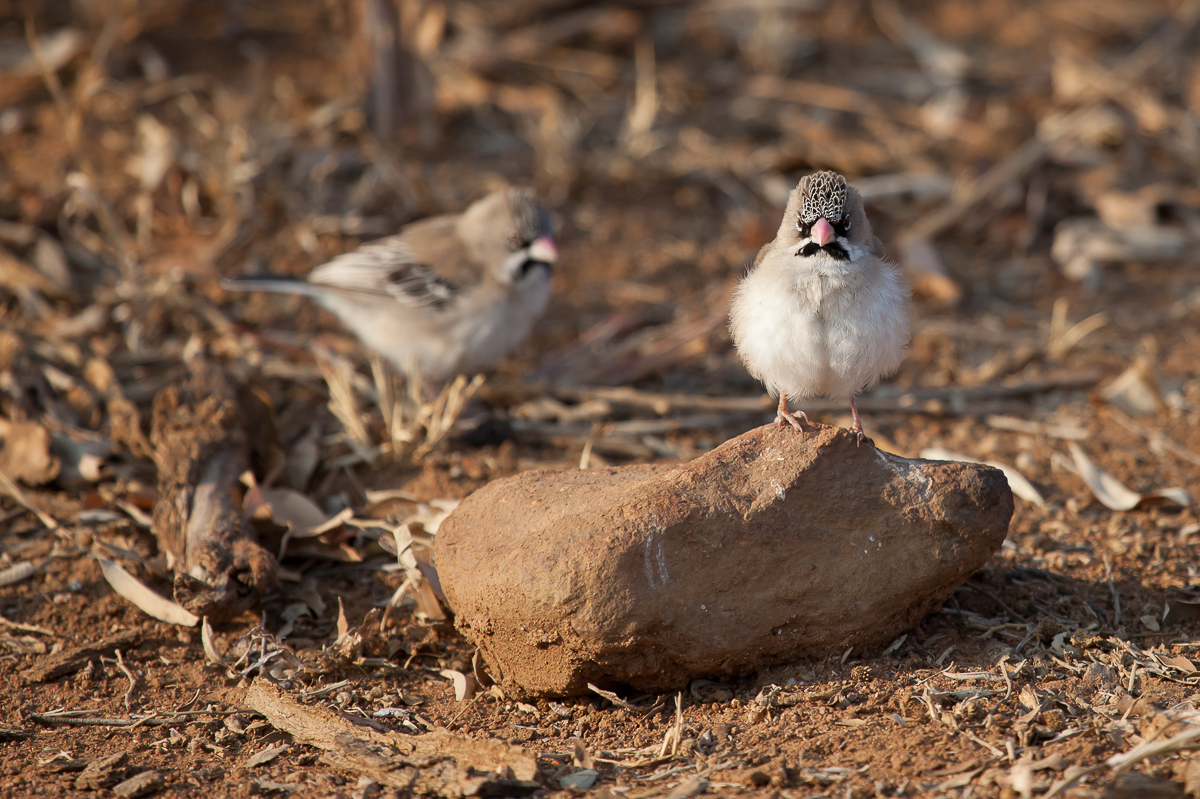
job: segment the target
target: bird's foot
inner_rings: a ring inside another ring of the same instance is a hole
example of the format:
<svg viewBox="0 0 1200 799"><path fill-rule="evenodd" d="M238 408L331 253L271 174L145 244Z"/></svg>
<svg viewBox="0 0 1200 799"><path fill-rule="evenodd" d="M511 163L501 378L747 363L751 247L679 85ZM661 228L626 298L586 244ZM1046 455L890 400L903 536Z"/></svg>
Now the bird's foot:
<svg viewBox="0 0 1200 799"><path fill-rule="evenodd" d="M853 423L849 431L856 440L856 446L860 446L865 441L873 447L875 446L873 441L865 435L856 402L853 392L848 399L851 407L853 418Z"/></svg>
<svg viewBox="0 0 1200 799"><path fill-rule="evenodd" d="M800 432L807 432L804 425L810 423L806 415L803 411L799 411L794 414L784 408L777 411L775 423L782 426L790 424L796 430Z"/></svg>
<svg viewBox="0 0 1200 799"><path fill-rule="evenodd" d="M875 445L872 439L866 436L862 428L860 427L850 427L849 432L856 441L856 446L860 446L864 442L865 442L874 448Z"/></svg>

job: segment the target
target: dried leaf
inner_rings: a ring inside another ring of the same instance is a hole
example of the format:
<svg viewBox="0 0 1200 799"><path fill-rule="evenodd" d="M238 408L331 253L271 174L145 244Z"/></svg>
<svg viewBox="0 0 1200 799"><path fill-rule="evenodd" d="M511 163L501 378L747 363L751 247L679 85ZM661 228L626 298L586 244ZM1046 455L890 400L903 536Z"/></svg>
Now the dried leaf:
<svg viewBox="0 0 1200 799"><path fill-rule="evenodd" d="M1132 415L1154 415L1165 407L1155 368L1146 358L1140 358L1119 376L1099 391L1101 397L1107 402Z"/></svg>
<svg viewBox="0 0 1200 799"><path fill-rule="evenodd" d="M293 443L287 458L285 472L288 481L292 488L302 491L306 488L320 460L319 442L321 437L321 425L314 424Z"/></svg>
<svg viewBox="0 0 1200 799"><path fill-rule="evenodd" d="M1191 496L1185 489L1175 487L1159 490L1143 495L1131 490L1107 473L1099 469L1075 442L1069 442L1068 446L1075 468L1094 495L1102 504L1111 509L1121 511L1131 510L1146 500L1155 499L1165 499L1180 505L1187 506L1191 504Z"/></svg>
<svg viewBox="0 0 1200 799"><path fill-rule="evenodd" d="M88 37L85 32L74 28L62 28L55 31L37 35L36 40L38 54L36 58L28 42L23 40L6 41L0 48L0 73L12 75L37 76L43 67L54 73L87 47Z"/></svg>
<svg viewBox="0 0 1200 799"><path fill-rule="evenodd" d="M429 580L422 579L416 586L416 593L414 597L416 604L416 614L431 623L437 623L444 622L447 617L441 606L438 596Z"/></svg>
<svg viewBox="0 0 1200 799"><path fill-rule="evenodd" d="M45 643L32 636L15 637L0 631L0 646L8 648L9 654L21 655L38 654L45 654L47 650Z"/></svg>
<svg viewBox="0 0 1200 799"><path fill-rule="evenodd" d="M398 500L410 502L417 502L418 500L416 496L408 492L398 489L390 489L380 490L366 489L365 494L367 502L373 505L392 500Z"/></svg>
<svg viewBox="0 0 1200 799"><path fill-rule="evenodd" d="M352 508L345 508L327 520L317 525L308 528L300 537L316 537L342 526L354 516Z"/></svg>
<svg viewBox="0 0 1200 799"><path fill-rule="evenodd" d="M292 526L292 537L304 537L313 529L325 524L329 517L313 500L295 490L286 488L258 488L259 493L264 501L270 505L272 521L282 526Z"/></svg>
<svg viewBox="0 0 1200 799"><path fill-rule="evenodd" d="M201 636L203 649L209 662L222 667L228 667L228 663L215 647L212 631L208 622L207 615L202 620Z"/></svg>
<svg viewBox="0 0 1200 799"><path fill-rule="evenodd" d="M599 772L591 768L585 768L575 772L559 777L559 785L563 788L570 788L582 791L586 791L592 788L599 776Z"/></svg>
<svg viewBox="0 0 1200 799"><path fill-rule="evenodd" d="M951 777L938 786L938 790L946 790L965 787L969 784L985 770L981 767Z"/></svg>
<svg viewBox="0 0 1200 799"><path fill-rule="evenodd" d="M34 486L46 483L58 476L61 466L59 460L51 455L52 438L43 426L34 421L14 422L0 418L0 470L11 478Z"/></svg>
<svg viewBox="0 0 1200 799"><path fill-rule="evenodd" d="M461 702L471 697L475 690L475 681L473 677L456 670L444 669L439 672L442 676L452 680L454 687L456 701Z"/></svg>
<svg viewBox="0 0 1200 799"><path fill-rule="evenodd" d="M41 565L28 561L23 561L14 564L0 571L0 587L6 586L20 582L35 574L39 569Z"/></svg>
<svg viewBox="0 0 1200 799"><path fill-rule="evenodd" d="M1099 469L1087 456L1079 446L1071 442L1069 448L1073 462L1080 476L1098 500L1108 508L1122 511L1132 509L1142 500L1142 496L1126 487L1114 478Z"/></svg>
<svg viewBox="0 0 1200 799"><path fill-rule="evenodd" d="M34 291L53 297L60 296L61 292L54 282L35 269L13 255L6 249L0 247L0 286L19 296L26 295Z"/></svg>
<svg viewBox="0 0 1200 799"><path fill-rule="evenodd" d="M701 776L694 776L686 779L664 796L663 799L689 799L692 797L705 792L709 785L709 781L705 778Z"/></svg>
<svg viewBox="0 0 1200 799"><path fill-rule="evenodd" d="M172 131L149 114L142 114L137 121L137 128L141 152L130 158L126 171L132 176L138 178L143 191L150 192L155 191L175 161L176 145Z"/></svg>
<svg viewBox="0 0 1200 799"><path fill-rule="evenodd" d="M250 757L247 761L247 767L253 768L267 764L276 759L279 755L288 751L291 746L284 744L270 746Z"/></svg>
<svg viewBox="0 0 1200 799"><path fill-rule="evenodd" d="M1166 658L1160 658L1162 662L1175 668L1188 675L1196 673L1198 671L1194 663L1189 659L1182 655Z"/></svg>
<svg viewBox="0 0 1200 799"><path fill-rule="evenodd" d="M1185 791L1187 795L1193 799L1200 799L1200 758L1194 757L1187 759L1187 764L1184 770Z"/></svg>
<svg viewBox="0 0 1200 799"><path fill-rule="evenodd" d="M1151 741L1136 747L1128 752L1111 756L1104 762L1111 768L1120 770L1143 760L1169 753L1182 751L1191 748L1190 744L1200 737L1200 725L1195 725L1168 739Z"/></svg>
<svg viewBox="0 0 1200 799"><path fill-rule="evenodd" d="M348 635L349 629L349 625L345 613L344 604L342 599L339 595L338 600L337 636L336 640L340 643Z"/></svg>
<svg viewBox="0 0 1200 799"><path fill-rule="evenodd" d="M286 606L279 616L284 620L284 624L279 630L276 635L281 640L287 638L294 630L295 622L300 616L307 615L312 615L309 605L304 602L295 602Z"/></svg>
<svg viewBox="0 0 1200 799"><path fill-rule="evenodd" d="M71 290L71 275L66 255L62 246L52 235L40 235L32 253L33 265L46 277L53 282L59 292L65 294ZM99 316L102 324L107 315L107 308L101 303L86 309L68 323L56 323L54 327L55 334L61 337L64 331L74 334Z"/></svg>
<svg viewBox="0 0 1200 799"><path fill-rule="evenodd" d="M99 556L95 556L100 565L105 579L116 592L150 616L165 622L182 626L195 627L201 620L176 603L156 593L127 572L118 563Z"/></svg>

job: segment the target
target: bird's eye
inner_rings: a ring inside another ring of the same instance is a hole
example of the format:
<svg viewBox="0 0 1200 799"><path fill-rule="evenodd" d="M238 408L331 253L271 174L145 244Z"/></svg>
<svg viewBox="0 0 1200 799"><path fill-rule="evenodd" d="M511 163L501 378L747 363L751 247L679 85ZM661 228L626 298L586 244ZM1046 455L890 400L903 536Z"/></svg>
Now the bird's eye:
<svg viewBox="0 0 1200 799"><path fill-rule="evenodd" d="M848 232L851 228L851 220L848 218L846 218L843 223L844 229Z"/></svg>

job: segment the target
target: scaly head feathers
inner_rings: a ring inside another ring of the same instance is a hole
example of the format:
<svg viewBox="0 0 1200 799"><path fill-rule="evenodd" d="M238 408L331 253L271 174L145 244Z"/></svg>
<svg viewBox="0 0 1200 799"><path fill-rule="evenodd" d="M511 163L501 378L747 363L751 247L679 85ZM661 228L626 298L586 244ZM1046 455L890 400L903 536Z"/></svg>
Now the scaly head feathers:
<svg viewBox="0 0 1200 799"><path fill-rule="evenodd" d="M802 201L798 223L810 225L823 217L832 224L840 222L844 213L847 199L847 184L844 177L832 171L821 171L802 178L797 187Z"/></svg>
<svg viewBox="0 0 1200 799"><path fill-rule="evenodd" d="M878 252L880 247L878 240L873 234L865 213L862 197L841 175L831 171L821 171L803 177L790 194L788 204L776 238L772 245L792 249L795 255L804 257L822 255L840 261L851 260L855 252Z"/></svg>

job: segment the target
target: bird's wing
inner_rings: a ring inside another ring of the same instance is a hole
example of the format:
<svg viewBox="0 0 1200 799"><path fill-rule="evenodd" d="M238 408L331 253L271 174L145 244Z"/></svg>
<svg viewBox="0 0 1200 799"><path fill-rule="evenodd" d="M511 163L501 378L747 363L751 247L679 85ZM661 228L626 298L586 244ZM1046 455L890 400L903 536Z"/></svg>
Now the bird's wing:
<svg viewBox="0 0 1200 799"><path fill-rule="evenodd" d="M872 233L869 240L869 246L872 254L879 258L884 258L885 256L883 243L878 237Z"/></svg>
<svg viewBox="0 0 1200 799"><path fill-rule="evenodd" d="M453 304L469 284L449 278L440 267L443 262L432 249L424 246L425 253L415 252L405 234L366 243L356 250L342 255L314 269L308 277L309 283L331 289L353 293L363 299L400 303L409 307L442 310Z"/></svg>
<svg viewBox="0 0 1200 799"><path fill-rule="evenodd" d="M757 269L760 264L772 249L775 243L775 239L763 245L758 252L752 264L748 265L745 270L745 274L747 275Z"/></svg>
<svg viewBox="0 0 1200 799"><path fill-rule="evenodd" d="M411 252L415 261L430 265L436 272L438 276L463 289L477 285L486 278L483 268L473 258L460 234L458 225L461 215L454 214L428 218L413 223L405 227L398 237Z"/></svg>

